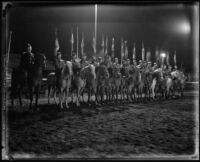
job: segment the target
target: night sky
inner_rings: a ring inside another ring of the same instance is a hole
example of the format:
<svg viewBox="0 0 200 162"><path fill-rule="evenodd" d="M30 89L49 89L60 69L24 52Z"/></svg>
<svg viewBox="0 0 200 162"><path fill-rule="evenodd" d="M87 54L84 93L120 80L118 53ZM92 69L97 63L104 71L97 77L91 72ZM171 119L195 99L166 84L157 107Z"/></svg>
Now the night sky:
<svg viewBox="0 0 200 162"><path fill-rule="evenodd" d="M111 49L111 40L113 36L115 39L115 53L117 57L120 57L120 43L122 38L127 40L130 59L132 54L133 42L136 42L136 56L137 60L141 59L141 52L142 42L143 42L146 50L150 50L152 54L152 61L155 61L154 55L156 46L163 50L166 50L170 52L170 61L173 65L173 56L175 49L177 54L177 63L180 67L181 62L186 69L186 71L191 71L193 66L194 58L194 21L194 5L186 4L144 5L106 5L99 4L97 12L97 52L101 49L102 34L107 37L108 35L109 53ZM26 46L27 42L32 43L34 53L40 52L45 54L48 60L52 60L53 56L54 42L54 32L56 27L58 30L58 37L60 46L60 50L63 54L64 59L70 59L71 46L70 41L71 29L73 29L75 41L76 41L76 28L78 25L79 33L79 54L80 52L80 42L82 33L84 33L85 41L85 50L86 54L92 53L92 35L94 31L95 9L95 5L67 5L45 6L24 7L22 6L11 7L7 12L8 31L11 30L13 31L11 47L11 53L21 53L26 50ZM184 23L188 23L190 27L190 31L186 32L179 27ZM73 47L76 49L76 42Z"/></svg>

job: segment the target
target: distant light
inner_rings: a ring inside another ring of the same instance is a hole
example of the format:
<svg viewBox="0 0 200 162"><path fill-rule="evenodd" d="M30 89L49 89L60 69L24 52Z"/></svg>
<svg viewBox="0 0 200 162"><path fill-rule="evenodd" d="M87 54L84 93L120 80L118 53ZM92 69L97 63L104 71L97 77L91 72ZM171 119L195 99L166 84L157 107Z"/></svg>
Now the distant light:
<svg viewBox="0 0 200 162"><path fill-rule="evenodd" d="M161 53L161 57L164 57L162 58L166 57L166 55L163 51L163 53Z"/></svg>
<svg viewBox="0 0 200 162"><path fill-rule="evenodd" d="M180 27L179 27L182 33L186 33L186 34L190 32L191 28L189 23L188 22L184 22L180 24Z"/></svg>

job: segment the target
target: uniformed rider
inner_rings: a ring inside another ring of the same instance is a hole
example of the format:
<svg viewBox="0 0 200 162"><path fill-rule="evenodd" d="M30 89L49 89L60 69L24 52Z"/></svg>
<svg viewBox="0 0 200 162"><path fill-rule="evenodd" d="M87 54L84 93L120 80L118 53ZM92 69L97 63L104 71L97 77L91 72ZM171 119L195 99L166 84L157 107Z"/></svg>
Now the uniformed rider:
<svg viewBox="0 0 200 162"><path fill-rule="evenodd" d="M87 56L85 55L83 55L81 61L80 60L81 68L87 67L85 66L89 65L89 62L87 60Z"/></svg>
<svg viewBox="0 0 200 162"><path fill-rule="evenodd" d="M22 70L26 73L27 73L31 70L35 60L34 57L34 53L32 53L32 48L31 44L28 43L27 46L27 51L22 53L20 60L20 66Z"/></svg>
<svg viewBox="0 0 200 162"><path fill-rule="evenodd" d="M57 51L56 56L54 61L56 62L54 62L55 66L55 70L56 82L57 87L59 83L59 81L58 83L59 79L59 78L61 74L61 72L65 65L65 60L62 59L62 55L60 51Z"/></svg>

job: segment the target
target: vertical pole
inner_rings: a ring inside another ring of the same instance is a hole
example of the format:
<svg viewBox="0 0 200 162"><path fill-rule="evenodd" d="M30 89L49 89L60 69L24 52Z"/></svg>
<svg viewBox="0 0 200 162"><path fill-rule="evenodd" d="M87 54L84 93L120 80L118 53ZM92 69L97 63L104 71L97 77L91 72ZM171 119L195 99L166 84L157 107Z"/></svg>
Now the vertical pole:
<svg viewBox="0 0 200 162"><path fill-rule="evenodd" d="M9 41L8 48L7 57L6 64L7 70L6 68L7 71L5 72L8 72L9 59L10 51L10 47L11 41L12 31L10 31Z"/></svg>
<svg viewBox="0 0 200 162"><path fill-rule="evenodd" d="M77 59L78 57L78 41L79 43L78 36L78 25L77 28Z"/></svg>
<svg viewBox="0 0 200 162"><path fill-rule="evenodd" d="M97 36L97 4L95 4L95 51L97 52L96 48ZM96 58L96 54L95 52L95 56Z"/></svg>

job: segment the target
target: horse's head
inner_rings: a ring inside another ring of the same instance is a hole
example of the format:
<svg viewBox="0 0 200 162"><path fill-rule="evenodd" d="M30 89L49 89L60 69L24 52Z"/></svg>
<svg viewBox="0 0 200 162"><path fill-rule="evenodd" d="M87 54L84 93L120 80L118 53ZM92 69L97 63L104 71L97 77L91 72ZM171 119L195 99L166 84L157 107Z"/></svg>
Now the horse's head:
<svg viewBox="0 0 200 162"><path fill-rule="evenodd" d="M96 69L94 65L91 64L87 66L82 69L81 70L81 75L83 78L92 79L96 79Z"/></svg>
<svg viewBox="0 0 200 162"><path fill-rule="evenodd" d="M98 69L98 75L104 78L109 78L110 77L108 69L106 66L102 65L103 66L99 66Z"/></svg>
<svg viewBox="0 0 200 162"><path fill-rule="evenodd" d="M114 75L114 68L113 67L109 67L108 70L108 71L111 77L112 76Z"/></svg>
<svg viewBox="0 0 200 162"><path fill-rule="evenodd" d="M44 70L46 67L46 56L44 54L38 53L40 54L36 54L35 57L35 61L34 65L38 67L42 67Z"/></svg>
<svg viewBox="0 0 200 162"><path fill-rule="evenodd" d="M72 63L69 61L65 61L65 64L62 70L62 75L67 76L72 76L73 74L72 67Z"/></svg>

